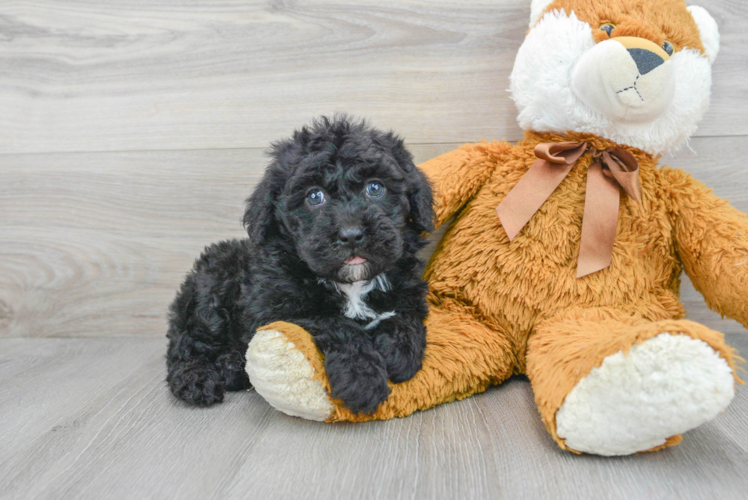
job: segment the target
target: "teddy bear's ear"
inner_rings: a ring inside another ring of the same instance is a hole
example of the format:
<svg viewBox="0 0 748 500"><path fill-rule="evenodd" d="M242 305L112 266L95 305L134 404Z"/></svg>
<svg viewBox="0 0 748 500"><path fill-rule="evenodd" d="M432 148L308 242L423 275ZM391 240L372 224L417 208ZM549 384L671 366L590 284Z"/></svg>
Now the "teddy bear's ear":
<svg viewBox="0 0 748 500"><path fill-rule="evenodd" d="M699 6L689 6L688 9L695 21L699 29L701 40L706 52L709 61L713 64L719 51L720 43L720 37L717 24L707 10Z"/></svg>
<svg viewBox="0 0 748 500"><path fill-rule="evenodd" d="M531 13L529 26L531 30L537 22L542 16L545 10L554 0L532 0L531 5Z"/></svg>

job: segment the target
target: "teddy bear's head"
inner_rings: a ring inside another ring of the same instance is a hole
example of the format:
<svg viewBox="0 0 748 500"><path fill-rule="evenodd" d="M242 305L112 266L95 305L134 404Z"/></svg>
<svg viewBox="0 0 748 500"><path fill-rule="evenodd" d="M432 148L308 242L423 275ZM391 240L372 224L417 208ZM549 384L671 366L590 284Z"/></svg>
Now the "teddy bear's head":
<svg viewBox="0 0 748 500"><path fill-rule="evenodd" d="M511 77L511 93L520 111L518 121L524 130L565 133L571 131L594 134L619 143L633 146L653 154L672 152L685 143L708 107L711 83L711 65L719 49L719 35L716 23L704 8L695 6L687 7L683 0L532 0L530 30L518 53Z"/></svg>

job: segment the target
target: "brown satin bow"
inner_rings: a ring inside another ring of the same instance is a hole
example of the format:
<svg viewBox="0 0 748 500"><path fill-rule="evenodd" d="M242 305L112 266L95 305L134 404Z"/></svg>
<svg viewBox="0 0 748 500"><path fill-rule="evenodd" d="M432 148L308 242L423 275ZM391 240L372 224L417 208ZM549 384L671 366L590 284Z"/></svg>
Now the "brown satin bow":
<svg viewBox="0 0 748 500"><path fill-rule="evenodd" d="M617 148L609 148L602 151L592 150L595 161L588 169L584 211L577 271L577 279L610 266L617 226L621 187L636 201L641 201L641 190L638 172L638 162L630 152ZM535 155L539 158L508 194L497 208L497 214L511 242L568 174L576 163L589 148L589 144L585 142L562 142L558 143L540 143L535 148Z"/></svg>

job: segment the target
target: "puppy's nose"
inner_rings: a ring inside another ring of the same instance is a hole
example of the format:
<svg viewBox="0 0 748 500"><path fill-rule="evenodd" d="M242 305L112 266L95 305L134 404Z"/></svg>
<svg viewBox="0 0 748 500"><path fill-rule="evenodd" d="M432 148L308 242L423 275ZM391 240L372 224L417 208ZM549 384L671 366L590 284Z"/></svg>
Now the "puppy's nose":
<svg viewBox="0 0 748 500"><path fill-rule="evenodd" d="M363 242L365 238L363 231L360 227L345 227L339 230L338 239L340 243L348 245L352 245L359 244Z"/></svg>

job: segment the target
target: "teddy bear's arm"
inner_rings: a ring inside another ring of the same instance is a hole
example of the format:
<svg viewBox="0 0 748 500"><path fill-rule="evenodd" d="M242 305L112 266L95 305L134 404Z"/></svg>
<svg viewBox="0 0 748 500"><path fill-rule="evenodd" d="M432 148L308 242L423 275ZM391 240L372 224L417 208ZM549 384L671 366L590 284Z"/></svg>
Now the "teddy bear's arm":
<svg viewBox="0 0 748 500"><path fill-rule="evenodd" d="M671 198L675 203L675 218L674 229L677 249L682 260L687 274L696 288L704 297L710 308L738 321L748 329L748 216L732 207L728 202L716 196L703 184L682 171L666 169L662 172L670 179Z"/></svg>
<svg viewBox="0 0 748 500"><path fill-rule="evenodd" d="M501 157L509 151L511 147L507 142L467 144L457 149L439 156L418 166L429 179L433 189L436 214L436 228L446 222L470 200L490 177L498 165L502 163Z"/></svg>

